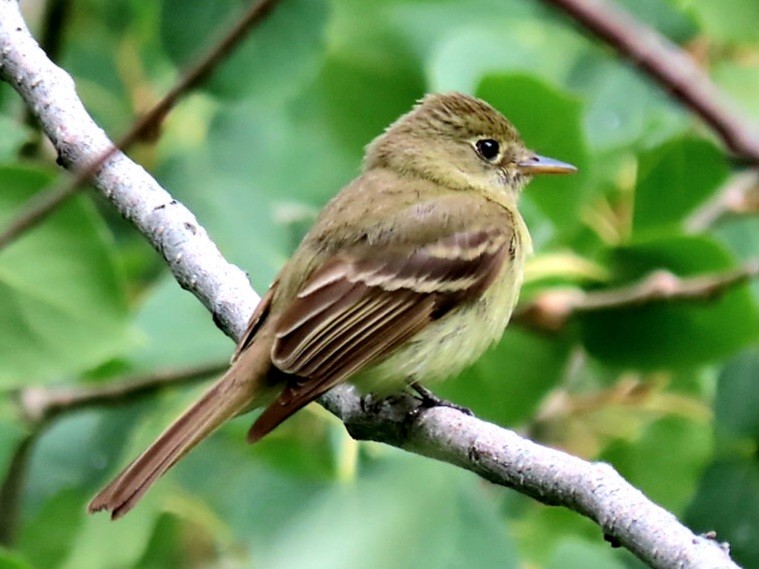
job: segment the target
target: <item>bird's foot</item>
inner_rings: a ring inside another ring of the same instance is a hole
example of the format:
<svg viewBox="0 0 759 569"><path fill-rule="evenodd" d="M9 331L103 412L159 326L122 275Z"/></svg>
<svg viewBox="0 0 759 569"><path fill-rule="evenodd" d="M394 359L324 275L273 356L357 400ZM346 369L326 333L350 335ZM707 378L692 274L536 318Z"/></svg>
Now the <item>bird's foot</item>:
<svg viewBox="0 0 759 569"><path fill-rule="evenodd" d="M408 438L414 425L425 410L437 407L448 407L459 411L469 416L473 416L472 411L465 407L461 406L439 397L426 388L416 382L412 382L408 385L417 394L413 397L418 400L419 404L406 413L401 430L404 438Z"/></svg>
<svg viewBox="0 0 759 569"><path fill-rule="evenodd" d="M416 393L421 405L416 409L417 415L420 410L436 407L448 407L461 412L469 416L474 416L474 413L470 409L439 397L428 389L416 382L409 383L409 385Z"/></svg>

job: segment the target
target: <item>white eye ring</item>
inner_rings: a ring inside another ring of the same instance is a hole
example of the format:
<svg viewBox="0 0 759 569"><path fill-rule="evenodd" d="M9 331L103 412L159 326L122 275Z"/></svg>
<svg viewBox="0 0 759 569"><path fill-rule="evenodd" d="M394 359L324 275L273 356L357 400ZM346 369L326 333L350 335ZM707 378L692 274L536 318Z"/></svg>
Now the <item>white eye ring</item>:
<svg viewBox="0 0 759 569"><path fill-rule="evenodd" d="M477 140L474 144L475 149L480 156L485 160L492 163L497 161L500 155L501 150L499 142L497 140L490 138L483 138Z"/></svg>

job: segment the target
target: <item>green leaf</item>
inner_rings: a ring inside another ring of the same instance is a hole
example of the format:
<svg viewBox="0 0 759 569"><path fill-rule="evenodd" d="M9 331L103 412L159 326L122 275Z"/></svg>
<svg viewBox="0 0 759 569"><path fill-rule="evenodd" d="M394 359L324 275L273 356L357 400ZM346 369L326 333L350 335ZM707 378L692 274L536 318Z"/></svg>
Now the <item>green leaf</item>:
<svg viewBox="0 0 759 569"><path fill-rule="evenodd" d="M256 463L261 466L273 466L273 471L285 476L293 476L305 480L334 480L336 476L336 456L349 438L342 423L315 403L292 417L261 441L250 447L245 442L247 433L258 411L243 416L224 425L220 431L220 435L208 445L209 449L198 453L193 458L195 469L191 464L184 468L185 475L189 480L193 473L203 472L213 467L214 463L227 457L235 457L234 462L245 462ZM184 401L183 408L198 397L198 393ZM350 444L356 444L351 438Z"/></svg>
<svg viewBox="0 0 759 569"><path fill-rule="evenodd" d="M29 128L18 121L4 115L0 114L0 132L4 133L0 139L0 163L12 160L16 155L21 147L30 137Z"/></svg>
<svg viewBox="0 0 759 569"><path fill-rule="evenodd" d="M237 142L251 145L251 137L245 138L245 131L255 137L259 134L247 119L238 115L237 130L220 129L209 135L209 148L195 150L174 161L161 177L166 185L176 189L175 196L193 211L198 212L198 218L226 258L242 268L250 271L250 278L256 290L262 293L268 286L276 271L286 261L288 250L288 227L278 222L273 198L278 187L268 183L275 176L282 176L282 171L270 165L265 167L259 159L246 161L233 152L214 163L215 159ZM252 168L256 174L248 175ZM243 133L243 139L236 136ZM264 162L268 156L261 156Z"/></svg>
<svg viewBox="0 0 759 569"><path fill-rule="evenodd" d="M718 224L713 233L720 238L735 255L739 259L745 261L749 261L756 258L759 247L759 218L751 216L744 216L730 219ZM759 279L754 278L750 285L754 293L755 298L759 303Z"/></svg>
<svg viewBox="0 0 759 569"><path fill-rule="evenodd" d="M99 469L110 450L102 448L101 439L104 435L102 424L97 421L98 415L93 411L82 411L61 417L50 426L35 442L34 450L26 482L25 513L36 516L48 506L48 499L72 488L81 489L86 487L91 488ZM76 514L72 513L72 523L83 510L87 496L80 491ZM63 508L66 503L73 506L75 497L60 498L61 504L52 507ZM121 443L120 438L113 437L110 443L115 446ZM116 437L124 438L124 424L121 431Z"/></svg>
<svg viewBox="0 0 759 569"><path fill-rule="evenodd" d="M476 21L469 23L467 15L461 14L456 22L448 23L445 29L428 58L428 73L431 90L474 92L481 80L491 74L529 75L548 83L561 83L571 72L577 58L587 50L587 45L582 38L565 27L546 20L544 13L531 18L522 11L534 12L536 7L526 3L513 4L497 3ZM471 13L474 4L470 3L462 7L463 12ZM509 29L510 33L504 34L503 29Z"/></svg>
<svg viewBox="0 0 759 569"><path fill-rule="evenodd" d="M526 75L490 75L483 79L477 90L477 94L502 112L516 125L528 147L543 155L572 163L578 168L578 173L565 177L544 176L533 179L525 193L524 199L533 201L558 229L574 230L581 221L580 211L589 197L591 186L587 183L591 174L590 160L583 136L582 118L582 106L577 99L536 78Z"/></svg>
<svg viewBox="0 0 759 569"><path fill-rule="evenodd" d="M277 103L246 100L220 110L208 131L208 147L177 160L163 176L169 186L176 187L178 196L200 215L201 220L226 256L251 271L251 278L257 290L262 291L300 240L303 228L312 223L320 207L358 174L363 147L400 114L407 111L423 90L419 74L406 68L373 68L329 57L307 93L291 103ZM397 85L395 90L384 89L387 84ZM241 148L248 159L241 159Z"/></svg>
<svg viewBox="0 0 759 569"><path fill-rule="evenodd" d="M702 477L699 489L685 516L685 523L697 533L715 531L720 542L730 543L730 552L732 559L742 567L759 567L759 543L756 538L756 529L759 525L759 462L754 455L719 460L710 465Z"/></svg>
<svg viewBox="0 0 759 569"><path fill-rule="evenodd" d="M262 448L258 445L251 447L245 443L244 432L250 424L250 416L245 416L232 422L181 461L165 482L156 486L151 492L163 495L158 497L168 504L167 495L176 502L179 495L183 500L181 515L194 522L213 527L214 523L223 523L226 531L242 542L250 541L254 552L260 551L292 525L293 520L309 510L314 499L329 489L333 483L316 476L310 470L302 474L287 469L271 467L266 459L261 460L261 455L276 447ZM210 510L218 518L215 522L203 509ZM179 483L182 491L177 493ZM327 449L319 445L324 453ZM281 427L288 427L289 421ZM176 482L172 488L170 481ZM214 533L220 533L216 527Z"/></svg>
<svg viewBox="0 0 759 569"><path fill-rule="evenodd" d="M9 399L0 399L0 479L4 476L17 449L19 444L28 436L28 431L21 423L16 415L18 414L12 401Z"/></svg>
<svg viewBox="0 0 759 569"><path fill-rule="evenodd" d="M60 566L64 569L120 569L133 566L141 557L149 544L159 513L152 495L148 493L140 502L139 506L117 523L113 523L104 516L85 516L81 529L77 534L70 553Z"/></svg>
<svg viewBox="0 0 759 569"><path fill-rule="evenodd" d="M515 492L504 495L504 501L509 512L511 521L519 540L520 549L523 553L525 563L531 563L538 567L544 567L554 557L565 541L580 541L591 543L601 539L601 533L598 527L593 521L566 508L547 507L524 495Z"/></svg>
<svg viewBox="0 0 759 569"><path fill-rule="evenodd" d="M290 0L274 7L273 11L258 25L211 77L209 87L216 94L229 97L239 97L254 93L257 98L275 100L290 97L316 74L325 49L324 33L328 12L328 2L324 0ZM163 1L160 23L161 40L167 52L181 68L198 59L201 52L198 46L208 46L231 26L249 4L239 0L187 3L180 0Z"/></svg>
<svg viewBox="0 0 759 569"><path fill-rule="evenodd" d="M20 555L14 551L10 551L0 547L0 569L32 569L32 566Z"/></svg>
<svg viewBox="0 0 759 569"><path fill-rule="evenodd" d="M565 540L559 544L549 562L545 565L545 569L586 569L590 567L594 569L623 569L627 566L621 562L607 544L599 543L591 543L575 538Z"/></svg>
<svg viewBox="0 0 759 569"><path fill-rule="evenodd" d="M440 567L517 568L517 562L513 545L503 527L489 489L477 483L473 475L418 457L398 455L396 459L382 461L381 468L349 485L334 485L305 508L301 508L298 516L269 544L259 563L269 568L302 567L332 569L358 567L369 569L391 567L401 569ZM299 547L292 547L293 540L297 540Z"/></svg>
<svg viewBox="0 0 759 569"><path fill-rule="evenodd" d="M759 319L756 306L746 284L728 290L717 298L694 301L668 302L653 302L638 306L583 313L578 318L585 347L593 355L609 364L644 369L653 369L671 366L691 366L708 362L733 353L756 338L759 328ZM732 259L719 244L705 237L669 236L612 250L610 264L617 278L611 287L634 282L657 270L668 270L681 277L733 269Z"/></svg>
<svg viewBox="0 0 759 569"><path fill-rule="evenodd" d="M584 95L587 110L584 116L585 131L591 148L599 151L619 153L596 157L601 166L607 166L620 156L626 159L631 151L660 144L690 129L691 121L689 115L666 94L656 88L636 69L620 64L619 60L610 58L607 54L592 50L576 60L567 81L568 88Z"/></svg>
<svg viewBox="0 0 759 569"><path fill-rule="evenodd" d="M715 403L715 416L716 427L719 432L724 430L734 435L749 437L755 441L759 440L759 389L759 348L755 347L740 354L727 363L722 369L719 378Z"/></svg>
<svg viewBox="0 0 759 569"><path fill-rule="evenodd" d="M140 341L126 355L134 371L153 371L157 369L182 369L215 361L227 361L234 349L234 343L216 327L208 310L192 295L181 289L173 278L167 277L159 282L146 297L136 316L135 323L142 334Z"/></svg>
<svg viewBox="0 0 759 569"><path fill-rule="evenodd" d="M332 130L335 126L326 118L327 111L312 97L287 106L265 106L247 101L241 104L228 106L219 112L209 131L211 171L216 176L223 174L218 182L207 176L219 192L224 191L233 194L228 198L206 196L198 183L191 185L205 201L219 201L228 206L231 200L259 201L259 207L240 208L239 221L234 211L226 215L234 222L243 223L243 216L255 216L247 224L249 228L261 227L260 233L271 243L271 230L275 230L276 245L282 244L292 249L297 243L285 239L291 237L278 219L278 209L283 204L307 204L314 208L313 219L319 207L357 174L361 149L367 141L350 148L343 146ZM293 167L294 155L289 151L297 138L297 167ZM240 160L239 148L245 148L250 160ZM269 221L255 217L257 211L262 211ZM221 217L222 212L216 212L216 206L210 212ZM290 252L279 250L280 255Z"/></svg>
<svg viewBox="0 0 759 569"><path fill-rule="evenodd" d="M619 0L622 7L632 12L637 19L654 28L661 33L668 36L671 40L677 43L684 43L691 39L698 32L696 24L687 12L679 9L673 4L677 4L677 0L631 0Z"/></svg>
<svg viewBox="0 0 759 569"><path fill-rule="evenodd" d="M279 471L304 478L327 479L334 479L336 474L333 439L343 440L348 437L342 424L333 424L325 420L326 412L319 413L309 412L320 408L313 404L308 410L297 414L279 428L278 432L266 437L253 451L254 456L275 466ZM233 434L232 440L238 444L244 440L252 418L246 421L237 423L238 428ZM330 431L335 433L334 437L329 438ZM353 440L349 444L356 444Z"/></svg>
<svg viewBox="0 0 759 569"><path fill-rule="evenodd" d="M700 474L712 454L712 427L704 421L699 422L678 416L668 416L648 426L640 439L630 442L619 441L612 444L602 455L600 459L613 464L622 476L637 488L641 489L652 501L675 513L680 512L691 498L696 488Z"/></svg>
<svg viewBox="0 0 759 569"><path fill-rule="evenodd" d="M114 42L117 32L106 25L98 18L88 14L73 27L80 32L67 34L67 47L62 65L75 80L77 91L97 124L109 132L123 132L127 130L134 119L134 111L128 90L128 86L124 84L124 77L119 75L118 49L114 49ZM121 12L121 28L126 19L123 10L116 9ZM114 20L118 19L117 14L112 14ZM109 2L111 6L122 3Z"/></svg>
<svg viewBox="0 0 759 569"><path fill-rule="evenodd" d="M686 215L708 198L729 175L729 167L723 152L711 143L704 140L685 137L672 140L644 153L640 159L639 172L635 194L635 204L633 223L636 235L646 230L666 228L682 222Z"/></svg>
<svg viewBox="0 0 759 569"><path fill-rule="evenodd" d="M716 62L713 69L710 69L710 74L715 82L740 105L741 109L751 113L755 125L759 119L759 101L755 94L759 91L759 66L737 57L738 58Z"/></svg>
<svg viewBox="0 0 759 569"><path fill-rule="evenodd" d="M11 387L33 381L37 383L58 379L94 366L122 352L130 339L126 322L127 310L121 277L116 267L112 242L104 226L89 203L83 197L68 201L40 226L30 231L0 254L0 387ZM4 226L27 200L52 181L48 174L30 168L0 167L0 226Z"/></svg>
<svg viewBox="0 0 759 569"><path fill-rule="evenodd" d="M36 567L50 569L58 567L68 554L84 521L85 512L82 506L86 500L81 490L66 490L55 495L47 501L42 509L30 520L24 526L18 540L18 547Z"/></svg>
<svg viewBox="0 0 759 569"><path fill-rule="evenodd" d="M314 91L313 99L325 121L324 126L333 132L339 143L359 157L365 145L382 133L385 128L400 115L409 111L413 104L425 91L421 70L413 65L377 65L371 66L348 57L328 57L313 87ZM387 85L393 85L393 89L387 89Z"/></svg>
<svg viewBox="0 0 759 569"><path fill-rule="evenodd" d="M194 532L197 550L191 553L184 550L182 546L184 536L181 521L171 514L164 514L159 516L154 532L143 556L134 569L160 569L174 567L185 567L188 563L197 562L202 555L198 555L197 549L202 549L204 536Z"/></svg>
<svg viewBox="0 0 759 569"><path fill-rule="evenodd" d="M755 43L759 40L759 28L756 24L759 19L759 4L754 0L724 0L717 2L710 0L678 0L678 3L690 11L699 22L705 33L717 40L731 44L740 42Z"/></svg>
<svg viewBox="0 0 759 569"><path fill-rule="evenodd" d="M481 31L490 43L477 42L473 50L467 50L458 60L468 60L471 68L480 69L483 62L504 61L493 54L505 55L502 46L513 46L516 42L511 41L511 34L501 34L497 39L482 29L489 26L493 30L515 25L519 19L544 13L540 6L529 3L506 3L495 0L473 2L466 0L447 0L431 2L427 0L342 0L333 4L333 13L329 27L330 51L373 66L383 65L398 66L413 60L423 61L445 74L445 67L453 67L454 76L463 70L463 66L438 57L438 48L460 32ZM441 86L433 82L433 90L463 88L449 84ZM443 48L454 56L456 49ZM436 71L424 66L434 76ZM465 91L471 91L471 84ZM535 32L535 28L525 33Z"/></svg>
<svg viewBox="0 0 759 569"><path fill-rule="evenodd" d="M196 61L203 51L209 45L214 34L223 33L224 22L232 22L234 15L239 14L245 4L242 0L226 0L215 2L202 2L186 4L175 0L167 0L162 3L159 32L162 42L163 48L174 63L180 68Z"/></svg>

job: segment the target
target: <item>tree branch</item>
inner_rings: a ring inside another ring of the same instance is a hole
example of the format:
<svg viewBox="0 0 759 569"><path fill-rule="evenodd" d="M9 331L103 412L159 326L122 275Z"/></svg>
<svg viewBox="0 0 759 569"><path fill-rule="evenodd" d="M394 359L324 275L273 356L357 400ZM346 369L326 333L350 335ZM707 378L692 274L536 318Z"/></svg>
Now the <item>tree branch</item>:
<svg viewBox="0 0 759 569"><path fill-rule="evenodd" d="M27 471L35 443L50 423L59 416L87 408L114 405L123 405L150 395L169 386L183 385L219 374L229 366L225 363L194 367L181 370L154 373L115 380L103 385L84 385L69 387L31 387L20 390L16 397L21 414L29 425L30 431L18 444L12 456L7 470L0 483L0 539L0 546L10 547L15 540Z"/></svg>
<svg viewBox="0 0 759 569"><path fill-rule="evenodd" d="M400 398L398 405L375 404L370 412L350 386L339 386L320 401L345 422L353 436L381 441L471 470L493 482L514 488L550 505L565 505L595 520L614 542L622 545L656 568L736 568L723 548L713 540L694 535L673 516L644 498L609 466L589 463L523 439L514 433L450 409L438 408L425 411L409 426L408 411L417 402L411 397ZM119 152L107 160L94 177L94 184L166 259L180 284L193 292L213 314L220 326L234 337L240 337L257 299L239 269L228 264L189 211L168 195L145 171ZM69 158L68 164L89 163L109 148L110 142L88 115L77 98L72 80L44 56L25 28L15 0L0 0L0 75L11 83L35 114L58 151Z"/></svg>
<svg viewBox="0 0 759 569"><path fill-rule="evenodd" d="M697 66L688 54L650 27L638 21L630 14L604 0L542 0L563 11L593 34L606 42L640 68L656 82L699 116L721 137L726 146L742 158L755 165L759 165L759 127L720 92L704 71Z"/></svg>
<svg viewBox="0 0 759 569"><path fill-rule="evenodd" d="M74 172L73 177L64 182L59 186L38 194L22 207L22 211L0 234L0 251L26 231L40 223L65 201L72 196L120 149L125 150L146 135L156 130L165 117L182 95L202 83L222 60L239 44L253 25L263 20L278 0L260 0L251 6L218 43L214 44L200 60L185 73L177 84L143 116L136 120L130 129L115 145L110 144L100 152L87 157L64 151L66 147L57 145L59 164ZM20 89L25 78L17 77ZM15 78L3 76L11 84ZM31 83L26 87L34 89L35 85ZM50 138L52 133L45 131Z"/></svg>
<svg viewBox="0 0 759 569"><path fill-rule="evenodd" d="M670 513L649 501L643 494L628 483L608 464L590 463L560 451L539 445L510 431L447 407L437 407L424 412L409 430L408 415L419 403L412 397L407 396L390 404L382 402L375 406L361 401L350 386L343 385L332 390L322 401L326 408L342 419L353 438L382 442L467 469L494 483L515 489L545 504L564 506L590 518L598 524L609 541L623 546L654 568L737 568L722 545L704 536L696 536Z"/></svg>
<svg viewBox="0 0 759 569"><path fill-rule="evenodd" d="M42 426L60 415L87 408L114 405L123 405L154 393L169 386L182 385L219 375L229 367L226 361L223 365L213 364L172 371L158 372L145 375L131 376L110 381L102 385L82 385L66 387L31 387L20 390L17 397L24 418L33 425L38 427Z"/></svg>
<svg viewBox="0 0 759 569"><path fill-rule="evenodd" d="M226 261L190 211L174 199L141 167L119 151L115 151L103 164L93 177L93 183L124 217L133 223L163 257L181 286L195 294L211 312L222 329L234 338L241 335L245 327L245 322L260 298L251 290L245 273ZM71 77L49 60L31 36L19 12L16 0L0 0L0 78L10 83L34 112L39 123L68 167L91 163L113 149L113 144L88 114L78 97Z"/></svg>
<svg viewBox="0 0 759 569"><path fill-rule="evenodd" d="M715 196L694 212L686 219L685 226L689 232L700 232L704 231L730 216L759 214L759 169L751 169L731 177L729 181L721 188Z"/></svg>
<svg viewBox="0 0 759 569"><path fill-rule="evenodd" d="M526 306L518 308L513 318L516 322L538 330L556 332L562 329L571 317L579 313L638 306L663 301L682 301L709 300L753 278L759 277L759 257L733 270L687 278L680 278L668 271L657 271L630 285L612 289L586 292L576 288L553 289L540 294Z"/></svg>
<svg viewBox="0 0 759 569"><path fill-rule="evenodd" d="M52 61L58 61L61 51L63 40L65 24L71 11L71 0L48 0L43 2L43 12L41 20L40 38L40 46ZM24 122L33 133L33 138L21 147L20 156L36 157L40 154L43 137L38 128L31 109L25 108Z"/></svg>

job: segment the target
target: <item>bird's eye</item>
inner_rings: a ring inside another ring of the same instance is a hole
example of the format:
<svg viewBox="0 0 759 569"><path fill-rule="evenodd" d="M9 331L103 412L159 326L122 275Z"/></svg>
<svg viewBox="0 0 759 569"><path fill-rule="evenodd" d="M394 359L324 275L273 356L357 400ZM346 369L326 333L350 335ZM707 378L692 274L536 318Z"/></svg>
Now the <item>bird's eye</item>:
<svg viewBox="0 0 759 569"><path fill-rule="evenodd" d="M488 161L492 161L499 156L500 148L498 141L491 139L480 139L475 144L476 149L482 158Z"/></svg>

